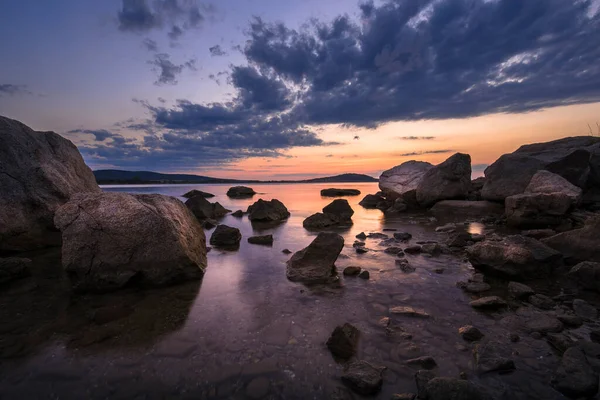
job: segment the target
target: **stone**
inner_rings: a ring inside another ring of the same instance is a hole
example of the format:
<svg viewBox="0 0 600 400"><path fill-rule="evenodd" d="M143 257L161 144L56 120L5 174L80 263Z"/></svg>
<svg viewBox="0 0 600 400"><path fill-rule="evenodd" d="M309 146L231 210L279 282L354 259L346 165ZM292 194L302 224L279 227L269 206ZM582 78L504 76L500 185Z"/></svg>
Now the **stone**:
<svg viewBox="0 0 600 400"><path fill-rule="evenodd" d="M550 315L542 314L532 316L526 320L524 330L530 333L535 332L544 333L542 334L551 333L557 333L561 332L564 328L563 324L556 318Z"/></svg>
<svg viewBox="0 0 600 400"><path fill-rule="evenodd" d="M202 224L203 228L209 230L219 225L218 221L217 221L213 219L206 219L202 221Z"/></svg>
<svg viewBox="0 0 600 400"><path fill-rule="evenodd" d="M431 370L429 369L434 369L437 365L436 361L431 357L429 356L424 356L420 357L407 360L406 363L407 365L419 367L420 369Z"/></svg>
<svg viewBox="0 0 600 400"><path fill-rule="evenodd" d="M562 358L559 366L552 377L552 386L561 393L566 396L572 398L578 398L582 397L589 398L594 396L598 391L598 375L589 364L583 351L578 347L571 347L565 351Z"/></svg>
<svg viewBox="0 0 600 400"><path fill-rule="evenodd" d="M597 319L598 315L598 311L595 307L584 300L580 299L574 299L573 302L573 310L577 316L585 320L593 320Z"/></svg>
<svg viewBox="0 0 600 400"><path fill-rule="evenodd" d="M591 329L590 332L590 340L595 343L600 343L600 329Z"/></svg>
<svg viewBox="0 0 600 400"><path fill-rule="evenodd" d="M407 232L395 232L393 235L394 239L401 241L408 241L412 238L412 234L411 234Z"/></svg>
<svg viewBox="0 0 600 400"><path fill-rule="evenodd" d="M407 211L409 207L402 198L399 198L395 199L391 207L384 211L387 213L398 213L402 212Z"/></svg>
<svg viewBox="0 0 600 400"><path fill-rule="evenodd" d="M386 368L373 365L365 361L354 361L349 364L346 369L341 378L344 383L352 390L358 394L365 395L374 395L380 391L383 384L382 373Z"/></svg>
<svg viewBox="0 0 600 400"><path fill-rule="evenodd" d="M484 272L493 274L512 279L521 280L529 278L537 278L550 274L554 268L562 264L562 257L560 253L539 241L518 235L507 236L501 241L485 240L467 248L467 253L469 260L474 267Z"/></svg>
<svg viewBox="0 0 600 400"><path fill-rule="evenodd" d="M345 325L337 326L327 341L326 344L333 356L342 359L349 359L355 355L358 344L359 336L359 329L348 323L343 324Z"/></svg>
<svg viewBox="0 0 600 400"><path fill-rule="evenodd" d="M489 397L479 388L472 383L463 379L459 379L442 377L443 378L433 378L427 383L426 390L427 397L422 397L419 395L420 398L426 398L429 400L487 400Z"/></svg>
<svg viewBox="0 0 600 400"><path fill-rule="evenodd" d="M309 246L297 252L287 261L286 272L287 278L292 281L307 283L330 283L337 280L334 264L344 245L344 241L343 237L335 233L321 232L312 242Z"/></svg>
<svg viewBox="0 0 600 400"><path fill-rule="evenodd" d="M384 253L393 255L397 256L398 254L403 253L403 252L402 248L396 246L392 246L387 248L384 250Z"/></svg>
<svg viewBox="0 0 600 400"><path fill-rule="evenodd" d="M101 191L91 170L85 163L77 148L72 142L53 132L38 132L15 120L0 116L0 251L26 251L49 246L59 246L61 242L61 234L56 230L53 220L55 211L77 193L97 193Z"/></svg>
<svg viewBox="0 0 600 400"><path fill-rule="evenodd" d="M523 300L528 298L532 295L535 294L534 290L530 287L524 284L510 281L508 285L508 291L510 295L516 299Z"/></svg>
<svg viewBox="0 0 600 400"><path fill-rule="evenodd" d="M359 254L364 254L368 252L369 252L369 250L363 246L364 247L358 246L356 246L355 249L356 253Z"/></svg>
<svg viewBox="0 0 600 400"><path fill-rule="evenodd" d="M551 333L546 334L546 340L549 345L557 351L561 355L569 348L575 345L576 342L569 337L563 334Z"/></svg>
<svg viewBox="0 0 600 400"><path fill-rule="evenodd" d="M419 309L408 306L395 306L397 307L390 308L389 312L393 314L421 318L429 318L430 316L429 314L422 309Z"/></svg>
<svg viewBox="0 0 600 400"><path fill-rule="evenodd" d="M453 223L448 223L448 224L436 227L435 231L437 232L444 233L451 233L455 231L457 227L457 225Z"/></svg>
<svg viewBox="0 0 600 400"><path fill-rule="evenodd" d="M253 197L256 193L253 189L248 187L242 186L236 186L228 189L226 195L231 198L248 198Z"/></svg>
<svg viewBox="0 0 600 400"><path fill-rule="evenodd" d="M210 244L215 247L230 248L234 248L238 247L242 237L240 230L237 228L221 224L217 226L215 230L212 234L210 240Z"/></svg>
<svg viewBox="0 0 600 400"><path fill-rule="evenodd" d="M0 284L4 284L15 280L29 276L31 273L30 268L31 260L26 258L11 257L7 258L0 258Z"/></svg>
<svg viewBox="0 0 600 400"><path fill-rule="evenodd" d="M459 215L468 218L478 218L492 216L501 216L504 212L504 207L498 203L486 201L451 200L444 200L438 202L431 208L431 212L435 215L439 215L443 216L450 215Z"/></svg>
<svg viewBox="0 0 600 400"><path fill-rule="evenodd" d="M522 237L523 236L530 237L536 239L541 239L556 235L556 231L552 229L546 228L548 229L540 229L526 230L521 232Z"/></svg>
<svg viewBox="0 0 600 400"><path fill-rule="evenodd" d="M248 238L248 243L253 244L263 245L267 245L269 246L273 244L273 236L274 235L270 234L269 235L257 236L253 236Z"/></svg>
<svg viewBox="0 0 600 400"><path fill-rule="evenodd" d="M465 340L470 342L474 341L478 341L484 337L484 335L479 329L475 327L470 325L465 325L467 326L460 327L458 332L461 337Z"/></svg>
<svg viewBox="0 0 600 400"><path fill-rule="evenodd" d="M268 378L259 376L252 379L246 388L245 392L246 396L252 399L261 399L265 397L269 394L270 388L270 382Z"/></svg>
<svg viewBox="0 0 600 400"><path fill-rule="evenodd" d="M188 199L196 196L200 196L206 198L211 198L216 196L213 194L194 189L194 190L189 191L181 196Z"/></svg>
<svg viewBox="0 0 600 400"><path fill-rule="evenodd" d="M62 263L75 291L101 292L116 290L132 284L140 286L162 286L202 278L206 265L206 241L203 229L195 217L182 202L173 197L158 195L138 195L105 192L74 195L70 201L57 210L54 223L62 233L63 242L62 253Z"/></svg>
<svg viewBox="0 0 600 400"><path fill-rule="evenodd" d="M452 237L446 242L447 246L451 247L455 247L462 248L470 245L473 244L472 237L471 233L465 232L459 232Z"/></svg>
<svg viewBox="0 0 600 400"><path fill-rule="evenodd" d="M332 227L339 226L340 220L336 217L334 215L321 213L316 213L306 218L303 222L303 228L310 230L319 230Z"/></svg>
<svg viewBox="0 0 600 400"><path fill-rule="evenodd" d="M484 282L458 282L457 285L459 287L468 293L476 294L491 290L491 287L490 285Z"/></svg>
<svg viewBox="0 0 600 400"><path fill-rule="evenodd" d="M388 239L389 236L386 234L376 232L374 233L369 233L367 237L367 238L372 239Z"/></svg>
<svg viewBox="0 0 600 400"><path fill-rule="evenodd" d="M598 239L600 236L600 216L596 216L587 220L584 227L561 233L551 237L541 240L544 244L560 252L566 257L580 261L591 261L600 262L600 246L598 246Z"/></svg>
<svg viewBox="0 0 600 400"><path fill-rule="evenodd" d="M329 189L322 189L320 193L322 197L335 197L352 196L356 196L361 194L360 190L354 189L327 188Z"/></svg>
<svg viewBox="0 0 600 400"><path fill-rule="evenodd" d="M407 259L397 259L394 263L400 268L402 272L407 273L411 273L416 271L416 268L410 265Z"/></svg>
<svg viewBox="0 0 600 400"><path fill-rule="evenodd" d="M354 213L347 200L345 199L336 199L331 203L323 208L323 213L327 215L332 215L336 216L338 220L342 222L345 221L349 221Z"/></svg>
<svg viewBox="0 0 600 400"><path fill-rule="evenodd" d="M557 319L562 323L567 326L576 328L580 326L584 323L583 322L581 318L574 314L568 313L561 313L556 315Z"/></svg>
<svg viewBox="0 0 600 400"><path fill-rule="evenodd" d="M291 215L283 203L276 199L274 199L267 201L260 199L259 200L247 208L248 219L252 221L271 222L282 221L287 219Z"/></svg>
<svg viewBox="0 0 600 400"><path fill-rule="evenodd" d="M507 372L515 369L514 361L501 355L505 350L497 343L490 342L476 345L474 351L476 365L478 373L482 374L496 371L501 372Z"/></svg>
<svg viewBox="0 0 600 400"><path fill-rule="evenodd" d="M427 386L429 382L436 378L436 375L432 371L424 370L418 370L415 375L415 380L417 388L417 397L420 399L428 399Z"/></svg>
<svg viewBox="0 0 600 400"><path fill-rule="evenodd" d="M379 186L382 192L387 196L395 198L402 197L406 192L415 191L426 172L433 168L432 164L426 162L416 161L409 161L383 172L379 179Z"/></svg>
<svg viewBox="0 0 600 400"><path fill-rule="evenodd" d="M432 256L439 256L443 251L444 253L444 248L440 245L437 243L426 243L428 244L423 244L421 247L421 252L425 254L428 254Z"/></svg>
<svg viewBox="0 0 600 400"><path fill-rule="evenodd" d="M186 201L185 204L199 220L212 219L217 219L221 218L231 211L226 209L219 203L211 203L202 196L193 196Z"/></svg>
<svg viewBox="0 0 600 400"><path fill-rule="evenodd" d="M380 203L386 201L383 197L378 195L368 194L359 202L359 205L367 209L375 209Z"/></svg>
<svg viewBox="0 0 600 400"><path fill-rule="evenodd" d="M414 400L416 397L416 395L412 393L404 393L400 394L392 394L391 399L394 400Z"/></svg>
<svg viewBox="0 0 600 400"><path fill-rule="evenodd" d="M367 235L363 232L362 232L357 235L356 236L357 239L361 240L365 240L367 239Z"/></svg>
<svg viewBox="0 0 600 400"><path fill-rule="evenodd" d="M236 211L232 213L232 217L233 216L237 218L242 218L244 214L245 213L241 210L236 210Z"/></svg>
<svg viewBox="0 0 600 400"><path fill-rule="evenodd" d="M465 199L469 193L471 182L471 157L467 154L457 153L452 156L442 163L430 169L424 174L417 187L416 192L417 201L421 206L430 207L436 203L443 200Z"/></svg>
<svg viewBox="0 0 600 400"><path fill-rule="evenodd" d="M600 293L600 263L596 262L581 262L573 267L569 272L569 276L576 281L579 285L585 289L592 290Z"/></svg>
<svg viewBox="0 0 600 400"><path fill-rule="evenodd" d="M292 252L292 251L286 248L287 249L283 249L282 252L284 254L291 254Z"/></svg>
<svg viewBox="0 0 600 400"><path fill-rule="evenodd" d="M348 266L350 267L346 267L343 271L343 275L346 276L356 276L361 273L361 268L356 266Z"/></svg>
<svg viewBox="0 0 600 400"><path fill-rule="evenodd" d="M365 270L363 270L359 273L358 277L362 279L368 280L370 278L370 274L369 271Z"/></svg>
<svg viewBox="0 0 600 400"><path fill-rule="evenodd" d="M469 305L474 308L479 309L497 309L507 307L507 302L497 296L487 296L489 297L484 297L470 302Z"/></svg>
<svg viewBox="0 0 600 400"><path fill-rule="evenodd" d="M420 245L414 245L405 248L404 251L407 254L417 254L421 252L422 248Z"/></svg>
<svg viewBox="0 0 600 400"><path fill-rule="evenodd" d="M539 227L544 228L550 226L558 226L563 222L567 213L571 209L572 203L571 198L565 193L527 193L510 196L505 199L505 214L507 218L507 224L512 227L525 228L534 228Z"/></svg>
<svg viewBox="0 0 600 400"><path fill-rule="evenodd" d="M528 300L531 304L540 309L545 310L550 310L554 308L556 304L555 303L552 299L547 296L540 294L535 294L530 296L529 296Z"/></svg>
<svg viewBox="0 0 600 400"><path fill-rule="evenodd" d="M582 195L582 189L574 185L561 176L546 170L540 170L535 173L525 190L525 193L544 193L548 194L553 193L562 193L566 195L570 198L572 204L577 204L580 202Z"/></svg>

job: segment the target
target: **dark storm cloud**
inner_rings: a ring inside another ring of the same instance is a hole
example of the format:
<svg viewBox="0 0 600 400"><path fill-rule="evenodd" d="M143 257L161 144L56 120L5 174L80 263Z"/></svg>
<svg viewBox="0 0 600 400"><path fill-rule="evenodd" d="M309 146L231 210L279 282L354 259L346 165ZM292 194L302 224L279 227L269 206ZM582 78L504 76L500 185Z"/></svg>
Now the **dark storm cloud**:
<svg viewBox="0 0 600 400"><path fill-rule="evenodd" d="M93 135L94 136L94 140L98 142L102 142L106 140L107 139L116 137L121 135L119 135L115 134L107 130L101 129L96 130L84 129L77 129L66 132L69 134L80 133Z"/></svg>
<svg viewBox="0 0 600 400"><path fill-rule="evenodd" d="M433 136L403 136L405 137L400 137L397 139L404 140L433 140L437 137Z"/></svg>
<svg viewBox="0 0 600 400"><path fill-rule="evenodd" d="M211 56L224 56L228 54L222 49L220 45L216 45L209 48L209 53L210 51Z"/></svg>
<svg viewBox="0 0 600 400"><path fill-rule="evenodd" d="M454 152L454 150L449 150L443 149L445 150L433 150L419 151L397 154L397 156L402 157L416 156L428 154L441 154Z"/></svg>
<svg viewBox="0 0 600 400"><path fill-rule="evenodd" d="M169 84L173 85L177 84L177 76L182 73L185 68L195 70L195 60L193 59L178 65L170 61L170 55L163 53L156 54L154 59L148 62L149 64L154 66L159 75L155 83L156 85Z"/></svg>
<svg viewBox="0 0 600 400"><path fill-rule="evenodd" d="M11 96L19 94L31 94L33 93L28 90L26 85L6 84L0 84L0 97L4 96L2 95L7 95Z"/></svg>

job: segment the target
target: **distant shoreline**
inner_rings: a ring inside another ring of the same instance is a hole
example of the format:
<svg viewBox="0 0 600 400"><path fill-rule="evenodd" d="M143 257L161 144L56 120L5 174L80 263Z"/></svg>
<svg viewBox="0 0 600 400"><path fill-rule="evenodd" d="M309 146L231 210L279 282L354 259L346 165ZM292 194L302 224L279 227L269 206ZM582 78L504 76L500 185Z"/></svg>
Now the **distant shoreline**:
<svg viewBox="0 0 600 400"><path fill-rule="evenodd" d="M378 180L370 181L327 181L325 182L321 181L299 180L295 181L291 180L271 181L237 181L233 182L229 181L217 182L219 181L207 182L179 181L124 181L120 180L118 181L97 181L98 185L149 185L153 184L162 185L201 185L224 184L229 184L233 185L242 184L289 184L293 183L308 184L338 183L341 184L364 183L378 183Z"/></svg>

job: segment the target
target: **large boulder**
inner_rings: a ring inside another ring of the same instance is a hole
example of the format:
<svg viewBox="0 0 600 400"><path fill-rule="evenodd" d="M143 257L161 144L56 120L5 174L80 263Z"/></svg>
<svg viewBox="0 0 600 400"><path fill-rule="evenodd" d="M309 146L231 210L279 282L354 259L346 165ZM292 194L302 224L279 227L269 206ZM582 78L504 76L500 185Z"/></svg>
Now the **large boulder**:
<svg viewBox="0 0 600 400"><path fill-rule="evenodd" d="M422 206L429 207L442 200L465 199L469 192L471 184L471 157L467 154L457 153L452 156L442 163L428 170L421 179L416 190L416 198L418 203Z"/></svg>
<svg viewBox="0 0 600 400"><path fill-rule="evenodd" d="M248 198L252 197L256 193L252 188L243 186L230 187L226 194L228 197L235 198Z"/></svg>
<svg viewBox="0 0 600 400"><path fill-rule="evenodd" d="M480 217L499 216L504 213L504 208L501 204L485 201L452 200L444 200L439 202L438 202L431 208L431 212L438 215L445 216L453 215L463 217L473 217L475 218Z"/></svg>
<svg viewBox="0 0 600 400"><path fill-rule="evenodd" d="M583 288L595 291L600 293L600 263L587 261L586 262L582 262L574 266L569 272L569 276L578 282Z"/></svg>
<svg viewBox="0 0 600 400"><path fill-rule="evenodd" d="M322 197L335 197L352 196L356 196L361 194L360 190L354 189L329 188L327 189L322 189L320 193Z"/></svg>
<svg viewBox="0 0 600 400"><path fill-rule="evenodd" d="M337 217L341 221L349 221L354 213L347 200L343 199L336 199L331 203L323 208L323 213L333 215Z"/></svg>
<svg viewBox="0 0 600 400"><path fill-rule="evenodd" d="M416 190L425 173L433 167L433 165L427 162L417 161L409 161L383 172L379 179L379 186L382 192L387 196L393 198L402 197L405 193Z"/></svg>
<svg viewBox="0 0 600 400"><path fill-rule="evenodd" d="M320 213L316 213L306 218L303 222L303 228L310 230L320 230L332 227L339 226L340 222L338 218L333 215L329 214Z"/></svg>
<svg viewBox="0 0 600 400"><path fill-rule="evenodd" d="M210 244L216 247L227 248L236 248L238 247L242 237L240 230L237 228L221 224L217 226L215 230L212 234L210 240Z"/></svg>
<svg viewBox="0 0 600 400"><path fill-rule="evenodd" d="M334 263L342 250L344 245L344 241L343 237L334 233L321 232L313 241L310 245L294 254L286 264L286 274L288 279L292 281L311 284L316 283L330 283L337 280L337 276Z"/></svg>
<svg viewBox="0 0 600 400"><path fill-rule="evenodd" d="M508 196L524 193L532 178L539 170L546 170L558 174L574 185L583 188L598 184L598 177L594 172L600 164L600 138L587 136L571 137L548 142L522 146L513 153L503 155L485 170L486 181L482 191L482 197L487 200L496 201L504 201Z"/></svg>
<svg viewBox="0 0 600 400"><path fill-rule="evenodd" d="M0 251L23 251L53 245L60 245L60 234L55 227L53 221L55 210L68 201L74 194L88 192L93 193L101 191L92 172L85 164L76 146L68 140L53 132L37 132L17 121L0 116Z"/></svg>
<svg viewBox="0 0 600 400"><path fill-rule="evenodd" d="M538 277L551 273L556 266L560 265L562 258L559 252L532 238L516 235L505 237L502 241L494 241L488 240L477 243L467 249L468 259L474 267L485 272L517 280Z"/></svg>
<svg viewBox="0 0 600 400"><path fill-rule="evenodd" d="M584 261L593 261L600 262L600 247L598 244L600 236L600 216L596 216L588 220L582 228L569 231L557 234L548 238L542 239L542 242L552 248L557 250L567 257L575 260Z"/></svg>
<svg viewBox="0 0 600 400"><path fill-rule="evenodd" d="M557 193L528 193L510 196L505 199L505 214L507 218L507 224L511 226L528 229L531 228L542 228L559 225L564 221L566 215L571 208L573 201L566 193L555 192Z"/></svg>
<svg viewBox="0 0 600 400"><path fill-rule="evenodd" d="M574 185L560 175L544 170L540 170L534 175L526 188L525 193L562 193L568 196L571 200L573 204L577 204L581 199L582 193L582 189Z"/></svg>
<svg viewBox="0 0 600 400"><path fill-rule="evenodd" d="M343 225L351 225L352 223L351 217L354 213L347 200L343 199L337 199L322 209L323 213L317 213L310 216L303 221L303 228L311 230L318 230Z"/></svg>
<svg viewBox="0 0 600 400"><path fill-rule="evenodd" d="M259 199L258 201L248 207L247 212L249 220L254 221L265 221L263 222L281 221L286 219L291 215L283 203L276 199L269 201Z"/></svg>
<svg viewBox="0 0 600 400"><path fill-rule="evenodd" d="M144 286L161 286L201 278L207 265L205 236L201 225L185 205L175 198L162 195L135 195L123 193L76 194L70 201L57 210L54 223L62 232L62 263L75 290L98 292L110 291L134 284Z"/></svg>
<svg viewBox="0 0 600 400"><path fill-rule="evenodd" d="M185 204L199 220L212 219L216 219L221 218L232 210L225 209L219 202L214 203L210 203L205 197L200 195L196 195L188 199Z"/></svg>

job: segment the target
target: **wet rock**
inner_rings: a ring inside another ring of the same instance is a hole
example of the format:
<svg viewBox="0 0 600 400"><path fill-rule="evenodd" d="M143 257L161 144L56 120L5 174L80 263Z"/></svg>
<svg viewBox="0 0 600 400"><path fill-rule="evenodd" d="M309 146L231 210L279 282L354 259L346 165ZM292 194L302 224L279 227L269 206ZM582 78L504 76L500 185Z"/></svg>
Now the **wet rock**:
<svg viewBox="0 0 600 400"><path fill-rule="evenodd" d="M552 316L544 314L537 314L531 316L525 323L525 330L530 333L535 332L544 333L557 333L561 332L564 328L563 324L556 318Z"/></svg>
<svg viewBox="0 0 600 400"><path fill-rule="evenodd" d="M226 209L219 203L211 203L202 196L194 196L187 200L185 204L190 210L199 220L212 219L216 219L221 218L231 211Z"/></svg>
<svg viewBox="0 0 600 400"><path fill-rule="evenodd" d="M215 247L221 247L226 248L231 247L235 247L239 246L242 236L239 229L222 224L217 226L215 230L212 234L210 240L210 244Z"/></svg>
<svg viewBox="0 0 600 400"><path fill-rule="evenodd" d="M455 235L446 242L446 244L450 247L458 247L460 248L468 246L473 244L472 237L471 233L465 232L459 232L459 233Z"/></svg>
<svg viewBox="0 0 600 400"><path fill-rule="evenodd" d="M530 333L530 337L535 340L539 340L543 338L543 335L539 332L535 331Z"/></svg>
<svg viewBox="0 0 600 400"><path fill-rule="evenodd" d="M379 187L386 195L395 198L402 197L405 193L416 190L418 185L426 172L434 167L430 163L418 161L408 161L391 169L384 171L379 179Z"/></svg>
<svg viewBox="0 0 600 400"><path fill-rule="evenodd" d="M336 226L340 225L340 220L333 215L329 214L317 213L310 216L303 221L303 228L313 230L318 230Z"/></svg>
<svg viewBox="0 0 600 400"><path fill-rule="evenodd" d="M543 243L552 248L559 251L565 256L575 260L586 261L593 261L600 262L600 246L598 246L598 237L600 237L600 215L589 219L582 228L564 232L542 240Z"/></svg>
<svg viewBox="0 0 600 400"><path fill-rule="evenodd" d="M53 132L37 132L15 120L0 116L0 251L25 251L43 247L60 245L60 237L55 228L53 221L55 211L77 193L99 193L100 189L90 168L86 165L77 148L72 142Z"/></svg>
<svg viewBox="0 0 600 400"><path fill-rule="evenodd" d="M355 247L355 250L357 254L364 254L368 252L369 250L364 247Z"/></svg>
<svg viewBox="0 0 600 400"><path fill-rule="evenodd" d="M322 189L320 193L322 197L335 197L352 196L356 196L361 194L360 190L354 189L327 188L329 189Z"/></svg>
<svg viewBox="0 0 600 400"><path fill-rule="evenodd" d="M551 272L555 266L560 265L562 261L561 253L536 240L518 235L509 236L498 242L489 240L476 244L466 249L469 260L474 267L485 272L520 280L530 277L538 278Z"/></svg>
<svg viewBox="0 0 600 400"><path fill-rule="evenodd" d="M337 199L322 209L323 213L327 215L333 215L341 222L345 222L349 221L354 213L347 200L343 199Z"/></svg>
<svg viewBox="0 0 600 400"><path fill-rule="evenodd" d="M469 192L471 184L471 157L467 154L457 153L452 156L442 163L428 170L423 176L416 189L416 195L418 203L423 206L429 207L442 200L465 199Z"/></svg>
<svg viewBox="0 0 600 400"><path fill-rule="evenodd" d="M478 373L486 373L495 371L502 372L510 371L515 369L515 364L512 360L501 355L506 351L498 343L485 343L476 345L474 351L476 365Z"/></svg>
<svg viewBox="0 0 600 400"><path fill-rule="evenodd" d="M423 244L421 247L421 252L425 254L428 254L432 256L438 256L443 253L445 249L440 245L437 243L426 243L428 244Z"/></svg>
<svg viewBox="0 0 600 400"><path fill-rule="evenodd" d="M390 313L400 315L421 318L429 318L430 316L429 314L422 309L415 308L408 306L398 306L396 307L390 308Z"/></svg>
<svg viewBox="0 0 600 400"><path fill-rule="evenodd" d="M245 392L246 396L252 399L261 399L265 397L269 394L270 388L270 382L268 378L264 377L256 377L247 385Z"/></svg>
<svg viewBox="0 0 600 400"><path fill-rule="evenodd" d="M509 282L508 287L508 291L511 296L517 299L521 300L525 300L535 293L532 288L524 284L516 282Z"/></svg>
<svg viewBox="0 0 600 400"><path fill-rule="evenodd" d="M546 340L550 346L556 350L559 354L563 354L567 349L575 345L576 342L569 337L563 334L558 334L550 333L546 335Z"/></svg>
<svg viewBox="0 0 600 400"><path fill-rule="evenodd" d="M219 225L218 221L211 219L207 219L203 221L202 220L202 224L203 228L209 230Z"/></svg>
<svg viewBox="0 0 600 400"><path fill-rule="evenodd" d="M427 356L424 356L420 357L407 360L406 363L407 365L419 367L419 368L427 370L434 369L437 365L437 364L433 358L434 357Z"/></svg>
<svg viewBox="0 0 600 400"><path fill-rule="evenodd" d="M458 215L463 216L466 218L476 218L496 216L500 216L505 213L502 204L486 201L453 200L444 200L439 202L438 202L431 208L431 212L435 215Z"/></svg>
<svg viewBox="0 0 600 400"><path fill-rule="evenodd" d="M556 235L556 231L552 230L554 229L540 229L526 230L521 232L521 235L524 236L529 237L540 240L541 239Z"/></svg>
<svg viewBox="0 0 600 400"><path fill-rule="evenodd" d="M284 254L291 254L292 252L292 251L286 248L287 249L283 249L282 252Z"/></svg>
<svg viewBox="0 0 600 400"><path fill-rule="evenodd" d="M198 221L182 202L172 197L160 195L137 195L104 192L76 195L56 212L55 221L63 236L62 263L76 291L110 291L134 284L141 286L161 286L201 278L206 267L206 247L204 231Z"/></svg>
<svg viewBox="0 0 600 400"><path fill-rule="evenodd" d="M411 234L407 232L395 232L393 235L394 239L401 241L408 241L412 238L412 234Z"/></svg>
<svg viewBox="0 0 600 400"><path fill-rule="evenodd" d="M541 309L544 310L549 310L553 309L556 305L554 301L550 298L544 295L540 294L534 294L528 298L529 303L530 303L536 307Z"/></svg>
<svg viewBox="0 0 600 400"><path fill-rule="evenodd" d="M436 268L434 268L434 272L437 274L443 274L445 271L445 269L440 267Z"/></svg>
<svg viewBox="0 0 600 400"><path fill-rule="evenodd" d="M378 195L368 194L358 203L363 207L368 209L372 209L377 208L377 207L381 202L385 202L384 198Z"/></svg>
<svg viewBox="0 0 600 400"><path fill-rule="evenodd" d="M260 199L259 200L247 208L248 219L252 221L271 222L282 221L287 219L291 215L283 203L276 199L274 199L267 201Z"/></svg>
<svg viewBox="0 0 600 400"><path fill-rule="evenodd" d="M428 395L427 386L429 382L436 378L436 374L431 371L425 370L418 370L415 375L415 380L417 388L417 395L419 399L427 399Z"/></svg>
<svg viewBox="0 0 600 400"><path fill-rule="evenodd" d="M582 194L582 189L574 185L561 176L546 170L540 170L532 177L530 182L526 188L524 193L562 193L568 196L573 204L576 204L580 202Z"/></svg>
<svg viewBox="0 0 600 400"><path fill-rule="evenodd" d="M387 248L383 251L387 254L397 255L403 252L402 248L396 246L392 246Z"/></svg>
<svg viewBox="0 0 600 400"><path fill-rule="evenodd" d="M559 225L564 221L566 213L571 209L572 203L571 197L563 193L525 193L508 197L505 199L505 214L507 218L507 224L512 227L529 228L553 226Z"/></svg>
<svg viewBox="0 0 600 400"><path fill-rule="evenodd" d="M346 370L342 376L342 381L355 392L362 395L372 395L378 393L381 389L383 381L382 374L386 367L375 366L365 361L354 361L348 365Z"/></svg>
<svg viewBox="0 0 600 400"><path fill-rule="evenodd" d="M598 315L597 309L593 306L584 300L580 299L575 299L573 302L573 310L577 316L585 320L593 320L597 319Z"/></svg>
<svg viewBox="0 0 600 400"><path fill-rule="evenodd" d="M574 314L560 313L562 314L557 314L557 319L562 323L567 326L575 328L580 326L584 323L583 322L581 318Z"/></svg>
<svg viewBox="0 0 600 400"><path fill-rule="evenodd" d="M429 381L426 387L427 399L430 400L487 400L488 396L479 388L470 382L462 379L446 378L434 378Z"/></svg>
<svg viewBox="0 0 600 400"><path fill-rule="evenodd" d="M552 386L561 393L570 398L591 397L595 395L598 391L598 376L589 364L583 351L577 347L571 347L564 352L560 365L552 377Z"/></svg>
<svg viewBox="0 0 600 400"><path fill-rule="evenodd" d="M252 244L265 245L269 245L269 246L273 244L273 237L270 233L269 235L257 236L253 236L248 238L248 243Z"/></svg>
<svg viewBox="0 0 600 400"><path fill-rule="evenodd" d="M393 205L386 210L384 211L387 213L399 213L408 210L409 206L405 203L403 199L399 198L398 198L394 200Z"/></svg>
<svg viewBox="0 0 600 400"><path fill-rule="evenodd" d="M362 232L357 235L356 236L357 239L361 240L365 240L367 239L367 235L363 232Z"/></svg>
<svg viewBox="0 0 600 400"><path fill-rule="evenodd" d="M581 262L573 267L569 272L569 276L573 278L581 287L598 292L600 292L600 263L594 262Z"/></svg>
<svg viewBox="0 0 600 400"><path fill-rule="evenodd" d="M321 232L313 241L310 245L294 254L287 263L286 274L289 280L306 283L329 283L336 280L335 271L335 262L343 248L344 240L340 235L333 233Z"/></svg>
<svg viewBox="0 0 600 400"><path fill-rule="evenodd" d="M236 211L232 213L232 217L233 216L237 218L242 218L244 214L245 213L241 210L236 210Z"/></svg>
<svg viewBox="0 0 600 400"><path fill-rule="evenodd" d="M228 189L226 195L231 198L249 198L255 195L256 193L253 189L248 187L242 186L236 186Z"/></svg>
<svg viewBox="0 0 600 400"><path fill-rule="evenodd" d="M421 252L422 248L420 245L414 245L405 248L404 251L407 254L417 254Z"/></svg>
<svg viewBox="0 0 600 400"><path fill-rule="evenodd" d="M372 239L387 239L390 237L386 234L376 232L374 233L369 233L367 236L367 238Z"/></svg>
<svg viewBox="0 0 600 400"><path fill-rule="evenodd" d="M343 275L348 276L356 276L361 273L361 268L356 266L348 266L350 267L346 267L343 271Z"/></svg>
<svg viewBox="0 0 600 400"><path fill-rule="evenodd" d="M210 198L214 197L214 194L209 193L194 189L194 190L189 191L186 193L182 195L182 197L187 198L189 198L188 199L196 196L200 196L206 198Z"/></svg>
<svg viewBox="0 0 600 400"><path fill-rule="evenodd" d="M483 338L484 336L482 332L477 328L473 326L469 325L467 325L462 327L458 330L459 334L464 340L469 341L477 341Z"/></svg>
<svg viewBox="0 0 600 400"><path fill-rule="evenodd" d="M465 292L475 294L481 293L487 291L491 289L490 285L484 282L459 282L458 281L457 286L465 291Z"/></svg>
<svg viewBox="0 0 600 400"><path fill-rule="evenodd" d="M369 271L365 270L363 270L359 273L358 277L362 279L368 280L370 278L370 274Z"/></svg>
<svg viewBox="0 0 600 400"><path fill-rule="evenodd" d="M451 233L455 231L458 225L451 223L448 224L436 227L435 231L437 232L444 233Z"/></svg>
<svg viewBox="0 0 600 400"><path fill-rule="evenodd" d="M410 265L410 263L405 259L396 259L395 264L405 273L411 273L416 271L416 268Z"/></svg>
<svg viewBox="0 0 600 400"><path fill-rule="evenodd" d="M327 347L333 355L335 357L343 359L349 359L356 353L359 337L359 330L348 322L343 325L336 327L326 343Z"/></svg>
<svg viewBox="0 0 600 400"><path fill-rule="evenodd" d="M14 280L26 277L30 275L30 268L31 260L26 258L9 257L11 258L0 258L0 284L4 284Z"/></svg>
<svg viewBox="0 0 600 400"><path fill-rule="evenodd" d="M353 245L354 248L363 247L365 247L366 243L364 242L358 241L358 240L354 242Z"/></svg>
<svg viewBox="0 0 600 400"><path fill-rule="evenodd" d="M484 297L470 302L469 305L474 308L479 309L497 309L507 307L507 302L497 296L490 296Z"/></svg>

